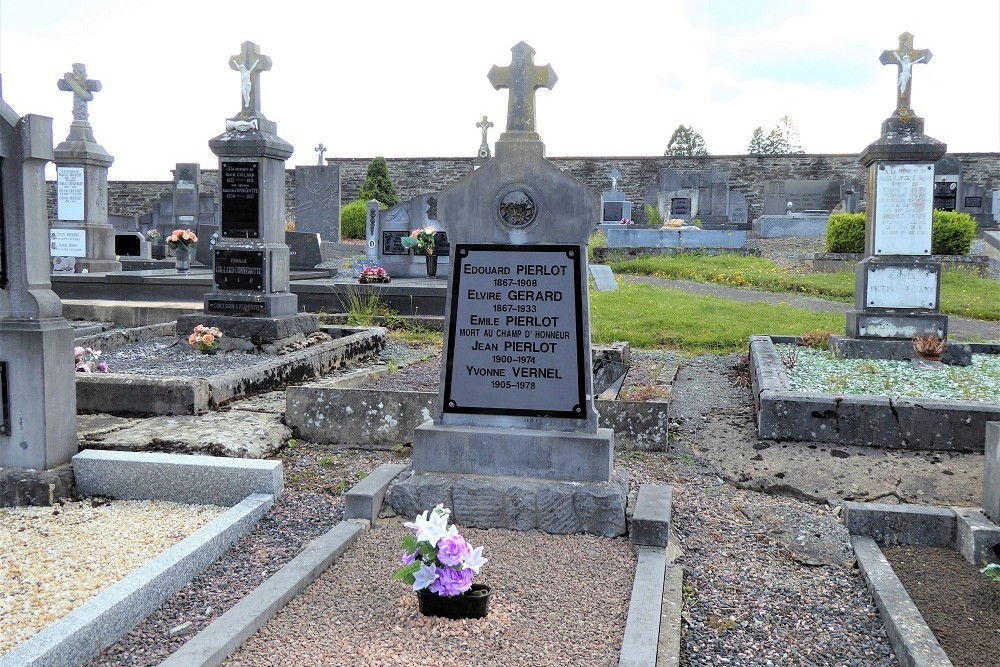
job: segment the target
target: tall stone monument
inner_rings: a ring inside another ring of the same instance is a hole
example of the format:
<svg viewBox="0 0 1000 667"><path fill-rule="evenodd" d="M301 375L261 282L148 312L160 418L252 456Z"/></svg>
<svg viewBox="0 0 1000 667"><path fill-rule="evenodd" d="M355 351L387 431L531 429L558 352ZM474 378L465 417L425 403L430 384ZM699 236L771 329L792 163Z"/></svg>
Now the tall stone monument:
<svg viewBox="0 0 1000 667"><path fill-rule="evenodd" d="M611 182L611 190L602 192L601 199L601 212L599 223L626 224L631 222L631 202L626 199L625 193L618 190L617 184L622 175L617 168L613 168L607 175Z"/></svg>
<svg viewBox="0 0 1000 667"><path fill-rule="evenodd" d="M882 123L882 136L863 150L859 160L868 169L870 201L867 208L865 258L856 266L855 308L847 313L847 336L852 339L873 340L905 339L903 348L913 336L935 334L943 339L947 333L947 317L941 314L939 301L941 270L940 264L931 260L932 220L935 163L946 151L945 144L924 134L924 120L916 115L910 105L913 64L929 62L932 54L928 49L913 49L911 33L902 33L897 50L883 51L880 62L897 65L896 110ZM872 356L871 346L863 356Z"/></svg>
<svg viewBox="0 0 1000 667"><path fill-rule="evenodd" d="M66 463L77 451L75 375L72 328L62 316L62 303L51 289L44 167L53 156L51 118L33 115L20 117L5 103L0 93L0 467L46 470Z"/></svg>
<svg viewBox="0 0 1000 667"><path fill-rule="evenodd" d="M63 231L63 238L76 237L80 254L75 263L75 272L119 272L123 266L115 257L115 230L108 220L108 199L107 192L108 170L115 159L95 140L89 117L88 104L102 88L101 81L88 79L85 64L73 63L71 72L67 72L57 83L59 90L73 93L73 119L68 137L54 149L54 161L57 166L57 223L52 227Z"/></svg>
<svg viewBox="0 0 1000 667"><path fill-rule="evenodd" d="M285 244L285 162L294 148L276 135L276 125L261 112L260 73L271 69L271 58L260 53L258 45L248 41L242 44L241 52L229 58L230 67L241 74L241 110L235 117L227 119L225 132L209 141L210 148L219 158L221 221L220 238L214 249L214 291L204 296L204 315L186 316L178 319L177 330L185 335L198 323L216 325L229 337L247 338L258 344L317 330L316 316L297 313L297 296L289 291L290 248Z"/></svg>
<svg viewBox="0 0 1000 667"><path fill-rule="evenodd" d="M438 194L438 217L449 229L451 268L446 308L445 356L437 413L413 432L413 474L393 487L392 502L399 514L413 515L442 501L453 509L456 522L472 526L538 529L555 533L588 532L611 536L625 533L626 480L612 469L614 432L599 426L593 399L586 247L600 204L597 194L547 161L535 123L535 90L554 86L557 77L551 66L534 65L534 49L522 42L512 48L512 65L493 68L487 76L496 89L509 88L507 128L496 143L494 158Z"/></svg>

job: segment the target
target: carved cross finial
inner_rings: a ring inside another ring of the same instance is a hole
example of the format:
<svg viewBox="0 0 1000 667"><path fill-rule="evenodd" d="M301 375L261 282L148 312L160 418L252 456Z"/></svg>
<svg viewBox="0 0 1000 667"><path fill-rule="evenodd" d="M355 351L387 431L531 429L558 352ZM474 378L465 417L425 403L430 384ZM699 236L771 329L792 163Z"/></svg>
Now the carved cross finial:
<svg viewBox="0 0 1000 667"><path fill-rule="evenodd" d="M58 90L71 92L74 94L73 105L73 116L75 121L87 121L89 116L87 103L93 100L93 93L101 91L102 85L100 81L88 79L85 64L75 62L72 66L72 72L68 72L57 82Z"/></svg>
<svg viewBox="0 0 1000 667"><path fill-rule="evenodd" d="M506 132L535 132L535 90L542 87L552 89L558 78L550 64L536 66L533 61L535 50L523 41L512 47L512 60L509 66L493 66L487 76L494 89L509 88L507 123Z"/></svg>
<svg viewBox="0 0 1000 667"><path fill-rule="evenodd" d="M618 168L613 168L607 175L612 181L612 191L617 191L617 180L621 177L621 173L616 169Z"/></svg>
<svg viewBox="0 0 1000 667"><path fill-rule="evenodd" d="M321 143L314 149L318 154L318 166L323 166L323 155L328 149Z"/></svg>
<svg viewBox="0 0 1000 667"><path fill-rule="evenodd" d="M880 61L883 65L894 64L898 67L897 92L897 110L909 112L911 99L911 66L918 63L928 63L932 56L931 50L925 49L913 50L913 35L905 31L899 37L899 45L896 51L884 50L880 57Z"/></svg>
<svg viewBox="0 0 1000 667"><path fill-rule="evenodd" d="M479 150L479 156L482 158L489 158L491 155L487 139L487 133L488 129L494 126L494 122L488 121L488 118L485 114L480 122L476 123L476 127L481 128L482 132L482 141Z"/></svg>
<svg viewBox="0 0 1000 667"><path fill-rule="evenodd" d="M259 82L260 73L271 69L272 61L268 56L261 54L258 45L247 40L241 46L240 54L231 56L229 62L230 68L241 73L242 115L252 117L260 115L260 105Z"/></svg>

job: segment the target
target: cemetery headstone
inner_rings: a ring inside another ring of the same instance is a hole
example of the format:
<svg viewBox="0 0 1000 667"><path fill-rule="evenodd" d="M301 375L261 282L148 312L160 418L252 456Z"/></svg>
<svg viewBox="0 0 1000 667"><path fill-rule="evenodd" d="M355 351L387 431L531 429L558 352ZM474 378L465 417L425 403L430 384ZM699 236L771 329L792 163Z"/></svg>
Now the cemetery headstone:
<svg viewBox="0 0 1000 667"><path fill-rule="evenodd" d="M586 249L600 202L597 194L547 161L535 124L535 90L557 82L552 67L534 65L534 50L523 41L512 48L512 65L492 68L487 78L496 89L509 88L507 127L496 144L494 158L438 194L438 217L449 230L452 263L446 309L445 357L438 405L432 420L416 428L413 439L413 475L395 485L391 502L400 514L411 515L439 502L451 503L456 521L467 525L617 535L625 532L626 480L612 469L614 431L599 427L593 397Z"/></svg>
<svg viewBox="0 0 1000 667"><path fill-rule="evenodd" d="M902 33L897 51L885 51L880 59L883 64L896 64L899 72L897 80L897 108L882 125L882 136L863 151L859 161L869 169L870 199L867 211L865 257L856 267L856 288L854 308L847 315L847 334L849 338L878 341L901 339L907 344L913 336L933 334L943 338L947 335L947 317L939 313L940 264L931 260L931 228L935 163L945 152L945 144L923 134L924 122L909 106L912 79L911 64L928 62L932 55L928 49L912 50L912 34Z"/></svg>
<svg viewBox="0 0 1000 667"><path fill-rule="evenodd" d="M807 211L823 211L829 214L840 207L846 212L856 212L848 209L846 201L848 192L855 190L858 186L839 180L769 180L764 183L763 215L803 214ZM788 208L788 202L793 205Z"/></svg>
<svg viewBox="0 0 1000 667"><path fill-rule="evenodd" d="M367 215L367 257L394 277L406 277L417 278L426 276L426 263L424 254L407 248L402 243L402 239L410 235L414 229L432 227L438 231L435 235L435 253L438 257L438 277L446 277L450 269L449 251L450 247L446 224L437 217L438 193L426 193L400 203L386 210L379 210L379 203L374 200L368 202Z"/></svg>
<svg viewBox="0 0 1000 667"><path fill-rule="evenodd" d="M290 257L290 268L296 270L305 270L312 269L322 262L320 234L315 233L296 231L285 231L285 240L289 247Z"/></svg>
<svg viewBox="0 0 1000 667"><path fill-rule="evenodd" d="M341 180L340 167L336 165L321 165L317 166L295 166L295 231L321 234L322 240L340 244L341 238L341 222L340 218L341 200Z"/></svg>
<svg viewBox="0 0 1000 667"><path fill-rule="evenodd" d="M617 190L617 183L622 174L615 168L606 175L612 180L611 190L602 192L602 202L600 223L619 224L631 222L631 201L626 200L625 193Z"/></svg>
<svg viewBox="0 0 1000 667"><path fill-rule="evenodd" d="M697 170L682 170L666 168L660 170L658 182L648 187L646 198L648 202L655 202L662 219L680 219L685 221L700 220L705 228L733 227L744 228L748 226L748 209L745 195L730 188L728 178L716 165L709 169Z"/></svg>
<svg viewBox="0 0 1000 667"><path fill-rule="evenodd" d="M261 113L260 73L271 69L271 58L261 53L257 44L247 41L242 44L240 53L230 57L230 67L241 74L241 110L235 117L227 119L225 132L209 141L210 148L219 158L221 217L221 235L215 247L213 271L215 290L204 296L204 314L183 316L177 320L177 332L187 334L196 324L217 326L231 338L250 338L257 344L317 330L318 326L315 316L297 312L298 299L289 289L289 248L285 243L285 161L292 153L293 147L276 135L276 124Z"/></svg>
<svg viewBox="0 0 1000 667"><path fill-rule="evenodd" d="M619 288L611 267L599 264L589 266L590 273L594 280L596 288L599 292L612 291L617 291Z"/></svg>
<svg viewBox="0 0 1000 667"><path fill-rule="evenodd" d="M75 368L72 360L73 330L62 316L62 302L51 289L50 276L48 224L45 197L45 164L53 159L51 118L33 115L21 117L4 101L0 89L0 467L46 470L67 462L77 451Z"/></svg>
<svg viewBox="0 0 1000 667"><path fill-rule="evenodd" d="M88 104L102 88L101 82L88 78L84 64L74 62L71 72L67 72L57 83L59 90L73 93L73 119L68 137L54 149L57 178L57 222L52 229L72 229L82 231L85 237L85 254L77 259L76 271L81 272L86 269L88 273L121 271L121 263L115 259L115 230L108 222L107 171L115 159L95 140L89 117Z"/></svg>
<svg viewBox="0 0 1000 667"><path fill-rule="evenodd" d="M961 182L961 163L953 157L946 156L938 160L934 165L933 208L946 211L955 211L958 207Z"/></svg>

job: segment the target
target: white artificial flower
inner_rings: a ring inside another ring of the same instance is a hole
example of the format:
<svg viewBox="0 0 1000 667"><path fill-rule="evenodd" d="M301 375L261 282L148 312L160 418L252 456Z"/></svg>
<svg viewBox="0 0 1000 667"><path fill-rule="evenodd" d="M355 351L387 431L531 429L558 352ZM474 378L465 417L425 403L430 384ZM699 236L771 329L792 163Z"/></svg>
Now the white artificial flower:
<svg viewBox="0 0 1000 667"><path fill-rule="evenodd" d="M480 546L470 550L469 555L463 559L463 567L473 570L474 574L479 574L479 570L489 561L482 556L483 546Z"/></svg>
<svg viewBox="0 0 1000 667"><path fill-rule="evenodd" d="M414 579L413 590L416 591L424 589L430 586L438 577L435 564L428 565L421 563L420 567L414 574Z"/></svg>

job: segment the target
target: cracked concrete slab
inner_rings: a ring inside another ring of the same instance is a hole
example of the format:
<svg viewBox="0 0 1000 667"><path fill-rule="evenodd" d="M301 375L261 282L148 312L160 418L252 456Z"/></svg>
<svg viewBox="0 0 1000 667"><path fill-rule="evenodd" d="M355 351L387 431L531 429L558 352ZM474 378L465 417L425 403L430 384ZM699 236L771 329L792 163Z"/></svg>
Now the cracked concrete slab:
<svg viewBox="0 0 1000 667"><path fill-rule="evenodd" d="M282 423L281 415L247 410L229 410L196 416L162 416L141 420L133 426L87 437L81 444L81 449L89 447L125 451L166 451L178 453L193 453L241 458L269 458L291 437L291 430Z"/></svg>

